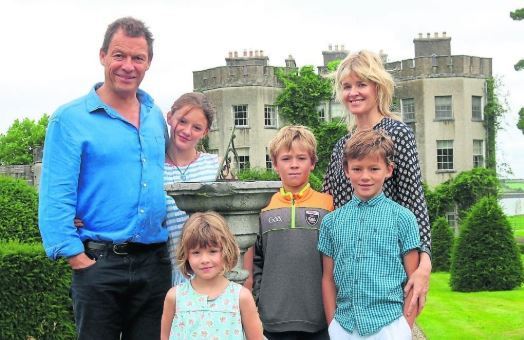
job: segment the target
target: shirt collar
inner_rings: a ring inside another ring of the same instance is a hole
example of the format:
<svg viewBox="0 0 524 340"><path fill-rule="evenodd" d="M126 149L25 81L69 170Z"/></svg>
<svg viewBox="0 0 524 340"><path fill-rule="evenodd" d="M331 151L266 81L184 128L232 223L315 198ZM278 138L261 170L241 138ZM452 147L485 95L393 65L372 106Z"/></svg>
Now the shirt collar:
<svg viewBox="0 0 524 340"><path fill-rule="evenodd" d="M287 192L282 186L280 189L280 194L282 198L288 201L291 201L292 199L297 200L301 199L307 195L310 192L311 188L309 183L308 183L297 193Z"/></svg>
<svg viewBox="0 0 524 340"><path fill-rule="evenodd" d="M386 198L382 190L381 192L372 198L366 201L361 200L358 196L354 195L353 196L352 200L356 206L360 206L365 205L370 206L374 206L381 202Z"/></svg>
<svg viewBox="0 0 524 340"><path fill-rule="evenodd" d="M100 82L93 86L87 96L86 103L88 112L92 113L100 109L104 110L111 115L114 110L108 105L103 102L96 92L96 91L104 83ZM137 93L137 97L142 106L143 105L149 108L153 107L154 102L151 96L144 91L138 88Z"/></svg>

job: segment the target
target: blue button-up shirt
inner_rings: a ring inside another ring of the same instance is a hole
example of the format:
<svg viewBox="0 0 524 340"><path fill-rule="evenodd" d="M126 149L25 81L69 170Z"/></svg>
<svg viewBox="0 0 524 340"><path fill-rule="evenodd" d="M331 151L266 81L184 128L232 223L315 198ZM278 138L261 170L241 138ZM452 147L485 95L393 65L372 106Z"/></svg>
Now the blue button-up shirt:
<svg viewBox="0 0 524 340"><path fill-rule="evenodd" d="M407 277L403 265L403 255L410 250L417 249L420 241L419 230L416 218L410 210L387 198L382 193L367 201L362 201L357 196L340 208L325 216L321 225L318 248L324 254L334 260L334 279L337 290L335 318L343 328L350 332L356 331L362 336L370 335L402 316L404 299L402 286Z"/></svg>
<svg viewBox="0 0 524 340"><path fill-rule="evenodd" d="M59 108L50 119L46 134L40 187L39 212L39 225L47 255L52 258L73 256L84 251L83 240L92 240L119 243L126 242L151 243L166 242L168 232L161 226L165 216L165 195L163 189L163 173L166 126L161 112L149 95L139 89L137 94L140 104L140 124L138 129L127 121L115 110L101 101L95 90L102 84L97 84L87 95ZM73 223L75 216L83 220L84 227L76 228Z"/></svg>

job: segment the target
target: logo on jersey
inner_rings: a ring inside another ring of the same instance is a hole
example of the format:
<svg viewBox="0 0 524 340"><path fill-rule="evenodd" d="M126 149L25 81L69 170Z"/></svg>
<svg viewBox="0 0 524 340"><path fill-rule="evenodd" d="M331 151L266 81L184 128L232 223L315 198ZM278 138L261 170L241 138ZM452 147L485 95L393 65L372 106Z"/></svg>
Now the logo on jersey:
<svg viewBox="0 0 524 340"><path fill-rule="evenodd" d="M268 221L270 224L278 222L282 222L282 217L280 216L272 216L268 218Z"/></svg>
<svg viewBox="0 0 524 340"><path fill-rule="evenodd" d="M320 217L320 213L318 211L310 210L306 210L305 213L305 218L307 223L312 226L316 225L318 222Z"/></svg>

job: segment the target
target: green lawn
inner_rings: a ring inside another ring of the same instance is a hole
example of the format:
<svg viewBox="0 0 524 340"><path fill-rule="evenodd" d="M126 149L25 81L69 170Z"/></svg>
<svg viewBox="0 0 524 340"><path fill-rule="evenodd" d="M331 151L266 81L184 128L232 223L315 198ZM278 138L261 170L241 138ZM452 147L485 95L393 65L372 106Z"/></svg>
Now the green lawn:
<svg viewBox="0 0 524 340"><path fill-rule="evenodd" d="M429 340L438 339L524 339L524 286L512 291L483 292L467 293L452 292L448 285L449 279L449 273L432 273L431 278L431 285L426 306L416 322Z"/></svg>
<svg viewBox="0 0 524 340"><path fill-rule="evenodd" d="M516 216L508 216L509 221L513 227L515 235L515 237L522 239L523 243L524 241L524 215L518 215Z"/></svg>
<svg viewBox="0 0 524 340"><path fill-rule="evenodd" d="M524 191L524 181L503 181L502 184L503 188L507 188L508 190L515 191Z"/></svg>

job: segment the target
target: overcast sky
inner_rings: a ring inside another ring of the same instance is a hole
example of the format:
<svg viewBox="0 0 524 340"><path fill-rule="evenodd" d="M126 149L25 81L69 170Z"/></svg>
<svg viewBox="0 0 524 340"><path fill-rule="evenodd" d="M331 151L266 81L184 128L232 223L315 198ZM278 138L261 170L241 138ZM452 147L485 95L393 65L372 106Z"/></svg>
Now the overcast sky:
<svg viewBox="0 0 524 340"><path fill-rule="evenodd" d="M107 25L116 18L130 15L142 19L151 29L155 37L153 62L141 87L151 94L165 113L178 95L192 90L192 71L224 65L228 51L263 50L272 66L283 66L285 57L292 54L299 65L322 65L321 50L326 50L329 44L342 44L350 51L367 49L387 52L390 61L412 58L414 54L413 39L420 33L446 32L451 38L452 54L462 54L493 58L493 75L500 77L504 85L503 91L509 107L498 142L499 161L508 163L517 178L524 178L524 135L515 127L519 108L524 106L524 71L515 72L513 66L524 54L524 22L513 21L509 16L510 11L524 6L524 1L466 1L448 0L430 1L410 0L406 1L304 0L264 0L246 1L193 0L189 1L167 0L3 0L0 4L0 30L3 34L3 42L0 54L0 133L5 133L16 118L38 119L43 113L51 113L60 105L87 93L94 83L103 79L103 71L98 59L98 54Z"/></svg>

